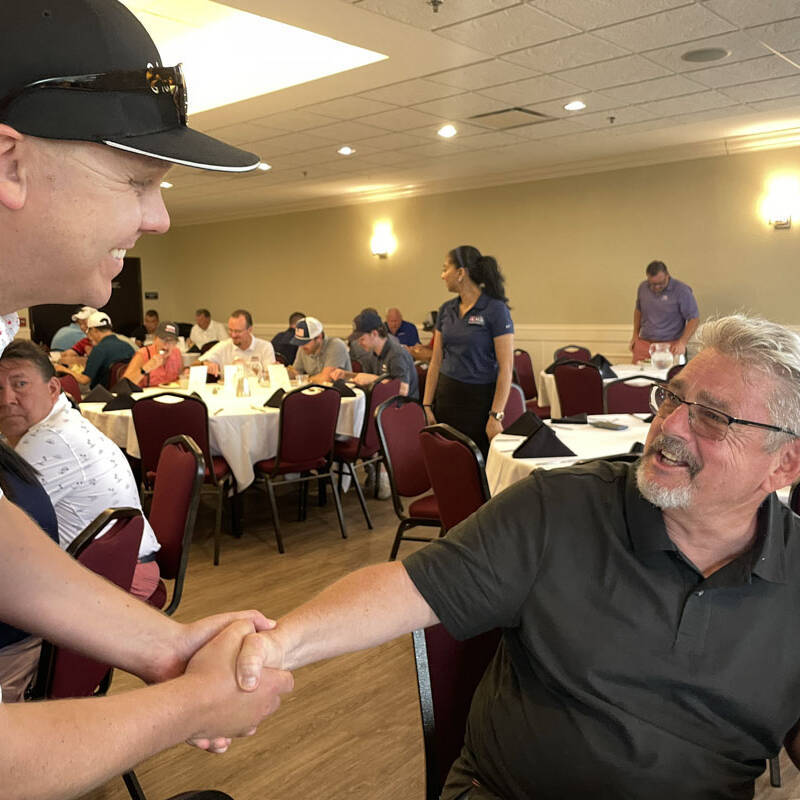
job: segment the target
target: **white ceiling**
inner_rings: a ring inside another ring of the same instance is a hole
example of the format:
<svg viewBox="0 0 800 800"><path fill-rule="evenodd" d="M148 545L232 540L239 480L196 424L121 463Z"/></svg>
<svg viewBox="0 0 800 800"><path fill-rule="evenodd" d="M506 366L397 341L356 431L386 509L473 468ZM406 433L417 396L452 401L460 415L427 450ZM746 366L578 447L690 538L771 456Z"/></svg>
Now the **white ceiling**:
<svg viewBox="0 0 800 800"><path fill-rule="evenodd" d="M424 0L226 0L226 4L387 54L388 60L192 116L191 125L259 154L273 170L234 177L177 167L169 178L176 185L165 194L175 224L189 224L510 182L645 163L797 143L800 130L800 0L444 0L437 14ZM491 119L470 117L516 106L553 119L499 131ZM683 62L681 53L701 47L723 47L731 52L724 60L708 64ZM443 141L435 132L448 121L460 129L457 138ZM575 98L587 103L585 111L569 113L562 106ZM335 152L346 143L357 151L346 158Z"/></svg>

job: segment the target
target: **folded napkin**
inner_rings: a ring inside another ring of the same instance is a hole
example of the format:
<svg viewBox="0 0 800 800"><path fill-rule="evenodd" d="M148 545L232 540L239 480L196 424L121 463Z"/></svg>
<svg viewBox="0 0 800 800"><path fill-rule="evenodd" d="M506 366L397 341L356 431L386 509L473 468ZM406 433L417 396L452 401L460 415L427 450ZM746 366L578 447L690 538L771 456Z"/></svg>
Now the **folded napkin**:
<svg viewBox="0 0 800 800"><path fill-rule="evenodd" d="M575 415L558 418L552 418L550 423L557 424L588 424L588 415L585 413L581 413Z"/></svg>
<svg viewBox="0 0 800 800"><path fill-rule="evenodd" d="M111 389L112 393L119 394L125 394L129 395L138 392L142 392L141 387L126 378L121 378Z"/></svg>
<svg viewBox="0 0 800 800"><path fill-rule="evenodd" d="M534 413L530 411L526 411L513 423L502 432L506 434L524 436L528 437L535 433L543 424L539 417Z"/></svg>
<svg viewBox="0 0 800 800"><path fill-rule="evenodd" d="M545 425L541 425L541 427L520 444L513 453L513 458L536 458L566 456L572 456L577 455L559 440L555 432Z"/></svg>
<svg viewBox="0 0 800 800"><path fill-rule="evenodd" d="M105 411L122 410L131 409L135 403L135 400L131 394L119 394L114 398L107 402L103 409Z"/></svg>
<svg viewBox="0 0 800 800"><path fill-rule="evenodd" d="M644 452L644 443L636 441L630 448L629 452L635 454L640 454Z"/></svg>
<svg viewBox="0 0 800 800"><path fill-rule="evenodd" d="M600 371L603 379L614 379L618 377L611 364L606 357L599 353L597 353L590 359L590 363L597 367Z"/></svg>
<svg viewBox="0 0 800 800"><path fill-rule="evenodd" d="M278 388L263 405L266 407L277 408L279 409L281 405L281 399L286 393L283 388Z"/></svg>
<svg viewBox="0 0 800 800"><path fill-rule="evenodd" d="M102 385L96 385L80 402L101 402L106 403L113 399L114 396Z"/></svg>
<svg viewBox="0 0 800 800"><path fill-rule="evenodd" d="M335 390L339 392L342 397L355 397L355 392L350 387L346 385L345 380L339 379L334 381L332 386Z"/></svg>

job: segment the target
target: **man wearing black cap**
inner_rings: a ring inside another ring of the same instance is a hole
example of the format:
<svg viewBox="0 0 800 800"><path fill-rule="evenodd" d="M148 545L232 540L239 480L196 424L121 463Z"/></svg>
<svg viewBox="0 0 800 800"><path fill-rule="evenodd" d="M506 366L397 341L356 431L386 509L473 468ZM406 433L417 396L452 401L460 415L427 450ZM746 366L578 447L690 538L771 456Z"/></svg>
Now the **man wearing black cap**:
<svg viewBox="0 0 800 800"><path fill-rule="evenodd" d="M341 378L351 380L360 385L367 385L382 377L386 377L400 380L400 394L419 399L418 378L412 357L406 348L401 345L397 339L388 335L388 327L376 312L370 309L364 309L354 320L354 335L362 348L375 354L377 361L378 374L364 373L355 373L339 369L333 371L331 377L335 380Z"/></svg>
<svg viewBox="0 0 800 800"><path fill-rule="evenodd" d="M179 67L162 67L157 49L137 19L117 0L5 0L0 31L0 350L4 349L20 326L14 309L51 302L105 305L110 295L112 278L122 270L125 253L143 233L166 232L170 220L160 195L160 182L172 162L232 172L255 169L259 158L187 128L185 87ZM279 705L279 696L292 688L290 673L262 670L260 663L238 659L243 635L272 624L256 611L219 615L184 626L131 598L70 559L4 496L0 500L0 619L133 672L156 686L86 701L9 705L0 704L0 726L7 735L0 751L0 784L4 798L69 797L79 795L154 753L188 738L217 753L226 750L230 737L246 734ZM0 469L33 480L6 445L0 446Z"/></svg>

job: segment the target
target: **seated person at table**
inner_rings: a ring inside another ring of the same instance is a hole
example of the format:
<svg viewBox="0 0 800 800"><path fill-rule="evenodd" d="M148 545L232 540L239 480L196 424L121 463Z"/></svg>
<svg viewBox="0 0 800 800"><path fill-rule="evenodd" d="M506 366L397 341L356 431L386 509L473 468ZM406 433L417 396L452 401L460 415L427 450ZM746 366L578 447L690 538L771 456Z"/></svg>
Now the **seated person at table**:
<svg viewBox="0 0 800 800"><path fill-rule="evenodd" d="M127 460L119 447L96 428L75 409L63 392L48 357L29 341L16 340L7 347L0 357L0 431L8 442L37 472L42 486L50 498L58 521L59 544L64 548L106 508L123 507L141 508L136 483ZM158 586L159 568L154 556L160 546L146 518L131 592L146 600Z"/></svg>
<svg viewBox="0 0 800 800"><path fill-rule="evenodd" d="M94 307L84 306L72 316L73 321L77 324L82 333L81 338L62 351L59 358L59 362L66 365L78 364L82 367L85 366L86 360L91 349L91 342L86 335L87 327L86 323L89 316L97 310Z"/></svg>
<svg viewBox="0 0 800 800"><path fill-rule="evenodd" d="M752 799L755 780L784 743L795 764L800 763L800 638L792 634L800 609L800 520L773 493L800 476L800 336L786 327L739 315L707 322L699 334L700 352L667 384L653 388L655 414L641 459L635 464L602 462L534 472L488 502L468 519L404 560L367 567L333 585L246 645L252 658L266 654L266 663L288 669L379 643L439 622L458 640L500 627L502 641L472 700L465 744L449 775L441 800L456 798L654 800Z"/></svg>
<svg viewBox="0 0 800 800"><path fill-rule="evenodd" d="M402 314L398 308L388 308L386 315L386 324L389 332L404 346L409 348L415 345L419 344L420 340L417 328L414 324L403 319Z"/></svg>
<svg viewBox="0 0 800 800"><path fill-rule="evenodd" d="M341 379L352 380L358 385L365 386L381 378L400 379L400 394L419 399L418 379L414 362L407 349L400 344L397 339L389 335L387 325L382 322L379 315L373 309L365 309L354 320L354 333L360 346L374 354L377 362L377 374L362 372L356 373L340 369L333 370L331 376L333 380Z"/></svg>
<svg viewBox="0 0 800 800"><path fill-rule="evenodd" d="M87 359L83 372L74 372L61 364L55 364L57 372L66 372L73 376L78 383L87 384L92 389L100 383L104 386L108 383L109 371L111 365L118 361L129 361L134 355L134 349L126 342L114 336L114 330L111 326L111 318L103 311L95 311L86 321L86 334L92 344L92 350Z"/></svg>
<svg viewBox="0 0 800 800"><path fill-rule="evenodd" d="M131 360L135 352L129 343L120 339L114 334L110 317L104 312L96 311L87 320L87 335L92 344L92 349L87 358L83 373L73 372L61 364L54 365L57 371L72 374L80 384L89 384L92 389L97 385L107 385L110 367L114 362Z"/></svg>
<svg viewBox="0 0 800 800"><path fill-rule="evenodd" d="M79 323L77 315L82 312L84 307L74 314L71 315L71 322L67 325L60 327L54 334L51 340L50 347L51 352L56 351L63 351L71 349L74 344L85 338L84 330Z"/></svg>
<svg viewBox="0 0 800 800"><path fill-rule="evenodd" d="M228 321L228 333L230 338L219 342L198 358L198 363L207 365L210 375L219 375L224 372L223 366L239 363L249 364L253 358L257 358L263 368L275 362L274 350L270 342L255 337L252 332L253 324L252 316L248 310L238 309L233 311Z"/></svg>
<svg viewBox="0 0 800 800"><path fill-rule="evenodd" d="M290 365L295 361L298 345L292 343L295 325L306 316L303 312L293 312L289 318L289 327L285 330L280 332L273 337L271 341L276 354L282 355L285 364Z"/></svg>
<svg viewBox="0 0 800 800"><path fill-rule="evenodd" d="M199 349L210 342L219 342L228 338L227 330L224 324L220 322L212 320L211 315L209 310L205 308L198 308L195 313L195 323L191 329L189 341L187 341L187 348L196 347Z"/></svg>
<svg viewBox="0 0 800 800"><path fill-rule="evenodd" d="M338 338L326 338L322 324L316 317L305 317L296 324L293 343L299 346L294 363L288 370L291 377L301 374L308 375L311 382L328 381L334 369L351 370L351 362L347 346L343 340Z"/></svg>
<svg viewBox="0 0 800 800"><path fill-rule="evenodd" d="M144 324L135 328L131 332L130 336L135 342L138 347L152 343L156 329L160 320L158 311L154 309L149 309L145 312L144 319Z"/></svg>
<svg viewBox="0 0 800 800"><path fill-rule="evenodd" d="M153 344L145 346L138 351L131 360L123 376L141 387L154 387L177 380L183 368L182 355L178 346L179 328L175 322L160 322L156 330Z"/></svg>

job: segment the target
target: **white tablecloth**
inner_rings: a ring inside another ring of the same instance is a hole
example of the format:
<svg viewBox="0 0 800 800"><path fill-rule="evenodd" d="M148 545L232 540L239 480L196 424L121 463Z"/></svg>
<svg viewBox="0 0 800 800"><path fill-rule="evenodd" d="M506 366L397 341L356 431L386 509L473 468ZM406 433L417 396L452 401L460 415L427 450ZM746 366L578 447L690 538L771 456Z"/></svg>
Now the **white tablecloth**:
<svg viewBox="0 0 800 800"><path fill-rule="evenodd" d="M539 375L538 396L538 405L550 405L550 415L557 418L561 416L560 402L556 388L555 376L542 370ZM618 378L604 380L604 385L613 380L627 378L642 375L662 380L666 380L668 369L657 369L649 364L613 364L612 367Z"/></svg>
<svg viewBox="0 0 800 800"><path fill-rule="evenodd" d="M227 397L222 387L215 391L215 387L209 385L200 392L209 410L209 442L212 455L222 455L230 466L240 491L251 484L255 477L252 465L257 461L274 457L277 452L279 430L278 426L279 410L262 406L272 393L271 389L260 387L248 398ZM130 410L103 412L103 403L81 403L80 410L84 416L118 445L136 459L141 455ZM342 397L336 433L355 437L360 434L365 410L365 394L356 388L356 397ZM169 391L183 391L176 389L153 388L144 390L145 395Z"/></svg>
<svg viewBox="0 0 800 800"><path fill-rule="evenodd" d="M589 420L607 420L627 425L627 429L618 431L577 424L571 425L551 424L545 421L556 433L559 439L577 455L573 457L514 459L513 452L526 437L499 434L491 440L486 467L487 480L492 495L496 494L522 478L527 477L535 468L549 468L567 465L581 459L595 458L628 452L635 442L645 442L650 423L645 423L637 416L625 414L589 416Z"/></svg>

